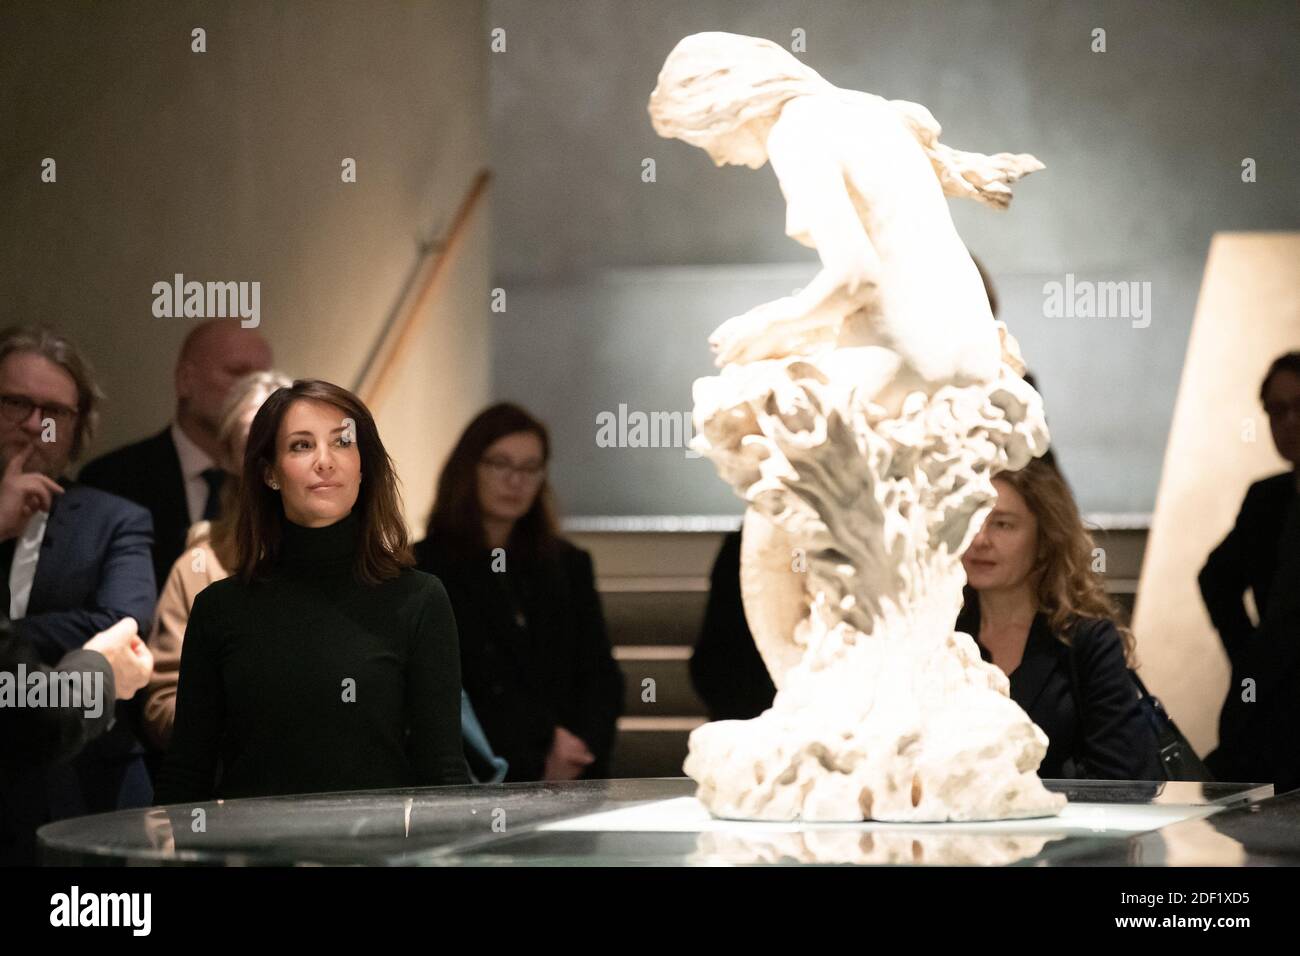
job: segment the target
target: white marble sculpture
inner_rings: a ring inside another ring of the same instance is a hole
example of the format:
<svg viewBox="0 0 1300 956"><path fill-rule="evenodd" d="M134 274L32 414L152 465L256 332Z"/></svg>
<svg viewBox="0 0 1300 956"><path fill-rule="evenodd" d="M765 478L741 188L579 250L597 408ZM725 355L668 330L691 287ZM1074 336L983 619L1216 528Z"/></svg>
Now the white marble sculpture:
<svg viewBox="0 0 1300 956"><path fill-rule="evenodd" d="M774 42L732 34L702 33L682 39L666 61L648 107L657 133L705 148L717 164L772 165L788 204L787 235L817 250L823 268L804 289L724 322L710 339L722 372L694 384L696 447L747 503L740 577L746 617L778 691L773 707L754 720L712 722L693 731L684 771L699 783L698 797L717 816L753 819L930 821L995 819L1055 814L1066 801L1044 789L1035 772L1046 750L1046 736L1009 697L1006 675L980 657L972 637L953 631L965 579L960 560L994 501L992 474L1021 467L1048 447L1041 398L1026 384L1016 342L992 316L979 275L953 226L944 196L965 196L1002 209L1011 201L1009 183L1043 166L1030 155L961 153L938 142L940 127L924 106L836 88Z"/></svg>

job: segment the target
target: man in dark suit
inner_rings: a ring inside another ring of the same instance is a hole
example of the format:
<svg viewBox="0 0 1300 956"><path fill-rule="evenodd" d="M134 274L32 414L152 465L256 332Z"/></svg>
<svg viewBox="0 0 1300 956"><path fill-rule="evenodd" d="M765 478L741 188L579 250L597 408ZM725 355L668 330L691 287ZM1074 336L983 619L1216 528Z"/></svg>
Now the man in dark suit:
<svg viewBox="0 0 1300 956"><path fill-rule="evenodd" d="M134 618L146 634L152 618L156 596L150 556L152 536L148 512L129 502L59 477L94 433L97 390L87 364L66 339L46 329L9 328L0 332L0 610L10 618L13 630L49 667L124 617ZM48 819L149 804L153 793L129 721L120 719L117 726L85 749L71 767L60 768L60 778L47 780Z"/></svg>
<svg viewBox="0 0 1300 956"><path fill-rule="evenodd" d="M53 669L43 662L29 642L17 635L7 618L0 614L0 713L0 866L23 865L35 862L35 829L46 821L45 798L51 766L68 761L109 730L114 721L114 700L129 698L147 683L152 670L152 655L138 633L136 622L128 617L90 639L83 647L64 654ZM51 691L43 706L34 707L17 701L38 673ZM67 699L52 693L57 681L76 683L75 696Z"/></svg>
<svg viewBox="0 0 1300 956"><path fill-rule="evenodd" d="M1278 794L1300 788L1300 631L1300 495L1293 495L1282 529L1278 568L1266 614L1261 617L1256 671L1259 676L1257 725L1248 728L1246 733L1263 740L1267 770Z"/></svg>
<svg viewBox="0 0 1300 956"><path fill-rule="evenodd" d="M184 341L174 371L176 410L174 421L156 435L101 456L85 465L78 478L81 482L138 503L150 511L154 529L153 564L157 587L160 591L174 562L184 550L187 530L196 521L217 517L223 470L218 466L220 413L231 386L244 375L271 367L271 349L256 330L242 328L238 319L215 319L195 326Z"/></svg>
<svg viewBox="0 0 1300 956"><path fill-rule="evenodd" d="M1209 557L1197 580L1211 619L1220 636L1231 665L1231 682L1219 719L1219 747L1205 759L1208 767L1221 780L1263 781L1272 779L1264 737L1256 721L1263 699L1243 700L1243 682L1248 679L1261 684L1260 634L1274 600L1299 585L1278 575L1289 545L1282 531L1300 490L1300 374L1300 352L1290 352L1276 359L1263 380L1260 392L1278 453L1292 465L1290 470L1254 483L1248 490L1233 529ZM1247 587L1251 590L1261 627L1256 629L1242 600Z"/></svg>

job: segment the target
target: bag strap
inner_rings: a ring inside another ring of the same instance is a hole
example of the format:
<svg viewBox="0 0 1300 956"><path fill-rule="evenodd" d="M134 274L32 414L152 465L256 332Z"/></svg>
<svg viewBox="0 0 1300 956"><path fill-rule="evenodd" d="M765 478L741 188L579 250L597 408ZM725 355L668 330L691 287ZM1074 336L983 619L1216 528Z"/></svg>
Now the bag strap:
<svg viewBox="0 0 1300 956"><path fill-rule="evenodd" d="M1081 712L1082 697L1081 697L1075 652L1075 643L1073 636L1069 644L1069 655L1070 675L1072 691L1075 697L1076 707ZM1129 667L1125 667L1132 683L1138 692L1138 700L1149 699L1160 709L1159 701L1151 695L1136 671Z"/></svg>
<svg viewBox="0 0 1300 956"><path fill-rule="evenodd" d="M1146 720L1151 724L1157 740L1159 762L1166 779L1184 779L1204 781L1211 781L1215 779L1157 698L1151 694L1135 670L1126 668L1132 684L1138 692L1138 701ZM1079 727L1082 728L1082 701L1080 692L1074 641L1070 641L1069 649L1071 685L1075 700ZM1177 778L1172 775L1174 770L1181 772Z"/></svg>

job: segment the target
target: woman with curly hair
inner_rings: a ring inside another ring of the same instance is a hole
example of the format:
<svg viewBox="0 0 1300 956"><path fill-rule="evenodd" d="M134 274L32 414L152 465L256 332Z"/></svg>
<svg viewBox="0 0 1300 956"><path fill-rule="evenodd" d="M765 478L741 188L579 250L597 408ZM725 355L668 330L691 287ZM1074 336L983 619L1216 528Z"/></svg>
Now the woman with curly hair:
<svg viewBox="0 0 1300 956"><path fill-rule="evenodd" d="M1056 468L1038 458L1020 471L999 473L993 480L999 498L962 560L969 581L956 629L974 636L983 657L1000 667L1009 677L1011 696L1049 737L1049 748L1038 771L1043 778L1163 779L1155 733L1140 708L1136 686L1128 670L1135 663L1133 633L1116 622L1116 612L1093 565L1095 548L1068 487Z"/></svg>

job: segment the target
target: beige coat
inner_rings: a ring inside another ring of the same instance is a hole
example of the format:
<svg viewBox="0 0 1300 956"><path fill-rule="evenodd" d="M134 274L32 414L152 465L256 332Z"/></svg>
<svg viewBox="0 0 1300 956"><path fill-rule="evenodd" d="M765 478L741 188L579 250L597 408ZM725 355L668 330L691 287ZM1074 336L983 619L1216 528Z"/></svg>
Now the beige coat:
<svg viewBox="0 0 1300 956"><path fill-rule="evenodd" d="M210 522L202 521L192 526L187 534L186 549L173 565L161 593L148 643L154 658L153 675L146 689L143 708L143 720L146 733L154 745L164 750L169 746L174 720L176 694L183 639L191 609L198 593L212 583L227 577L229 573L218 560L209 543Z"/></svg>

